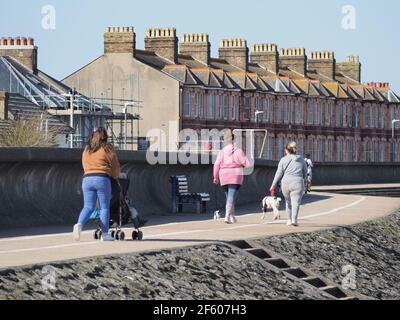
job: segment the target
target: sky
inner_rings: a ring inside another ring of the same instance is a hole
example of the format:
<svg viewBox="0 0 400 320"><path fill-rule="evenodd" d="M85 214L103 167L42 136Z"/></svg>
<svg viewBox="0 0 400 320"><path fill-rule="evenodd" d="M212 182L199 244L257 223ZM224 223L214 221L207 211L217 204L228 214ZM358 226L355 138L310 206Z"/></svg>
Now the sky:
<svg viewBox="0 0 400 320"><path fill-rule="evenodd" d="M150 0L146 1L126 0L1 0L0 37L18 36L33 37L39 49L39 68L57 79L62 79L96 58L103 53L103 34L108 26L131 26L135 27L137 48L144 48L144 38L147 27L175 27L179 36L185 33L209 33L213 56L217 58L219 42L224 38L245 38L250 46L255 43L275 43L281 48L305 47L307 51L322 50L334 51L337 61L344 61L349 54L359 54L362 65L362 82L389 82L393 90L400 94L400 57L399 25L400 1L396 0L282 0L278 1L262 0L202 0L198 1L186 0Z"/></svg>

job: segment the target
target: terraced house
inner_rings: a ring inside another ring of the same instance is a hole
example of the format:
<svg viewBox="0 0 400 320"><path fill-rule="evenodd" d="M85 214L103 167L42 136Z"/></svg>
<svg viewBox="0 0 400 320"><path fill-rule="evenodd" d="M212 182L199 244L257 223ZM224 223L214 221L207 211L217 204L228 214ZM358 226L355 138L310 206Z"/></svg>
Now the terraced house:
<svg viewBox="0 0 400 320"><path fill-rule="evenodd" d="M250 51L245 39L227 39L220 42L218 59L211 57L209 36L205 34L184 34L179 44L175 29L148 29L145 41L145 50L136 49L136 37L133 27L110 27L104 35L105 50L103 55L65 79L64 83L89 96L93 86L104 93L111 88L116 97L127 96L143 101L143 108L139 111L144 120L138 132L143 138L151 128L165 128L171 142L168 146L169 151L178 148L181 143L180 130L190 128L199 131L203 129L256 129L255 154L270 160L277 160L283 155L285 142L291 140L298 141L300 154L310 153L315 162L389 162L400 161L400 137L392 138L391 129L392 120L400 117L400 99L390 88L389 83L361 83L361 64L358 56L349 56L346 62L337 62L333 52L328 51L307 53L304 48L279 49L276 44L254 44ZM132 75L137 75L138 86L131 86ZM178 125L170 127L168 121L175 121ZM267 139L262 129L267 131Z"/></svg>

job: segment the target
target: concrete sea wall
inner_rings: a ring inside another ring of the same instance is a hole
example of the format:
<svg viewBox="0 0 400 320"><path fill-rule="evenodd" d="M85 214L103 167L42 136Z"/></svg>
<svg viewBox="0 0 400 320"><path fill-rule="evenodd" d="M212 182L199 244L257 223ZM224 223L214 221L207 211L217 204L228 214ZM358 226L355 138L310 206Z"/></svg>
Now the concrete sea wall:
<svg viewBox="0 0 400 320"><path fill-rule="evenodd" d="M81 150L28 148L0 148L0 229L49 225L62 225L74 223L83 203L81 187L82 179ZM215 186L212 181L212 165L182 165L176 164L150 165L146 160L146 154L142 152L126 152L121 151L118 155L122 166L122 170L127 173L131 181L129 196L140 212L145 215L154 215L167 214L170 210L170 190L169 177L173 175L184 174L188 176L190 192L207 192L211 194L211 201L207 209L212 210L224 207L224 194L220 187ZM382 183L399 182L400 172L399 166L391 164L323 164L315 166L314 183L320 185L327 185L369 183ZM243 204L261 200L272 181L276 168L276 163L269 161L257 161L252 175L246 177L245 182L240 192L239 204ZM195 211L189 205L187 211Z"/></svg>

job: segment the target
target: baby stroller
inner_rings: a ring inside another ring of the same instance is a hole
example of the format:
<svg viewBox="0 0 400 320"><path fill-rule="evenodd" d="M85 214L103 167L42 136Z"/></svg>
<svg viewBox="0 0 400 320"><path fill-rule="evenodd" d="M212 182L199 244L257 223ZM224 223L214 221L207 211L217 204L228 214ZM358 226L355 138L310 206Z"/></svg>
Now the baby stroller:
<svg viewBox="0 0 400 320"><path fill-rule="evenodd" d="M126 175L127 174L121 174L118 180L114 179L111 179L112 191L112 196L110 206L110 224L109 222L111 236L120 241L125 240L125 233L122 229L122 227L132 222L135 229L132 233L132 240L143 240L143 232L139 230L148 222L142 219L137 211L134 207L130 206L130 202L127 196L130 182ZM101 239L102 232L99 225L93 235L96 240ZM97 209L92 215L91 219L99 219L99 212Z"/></svg>

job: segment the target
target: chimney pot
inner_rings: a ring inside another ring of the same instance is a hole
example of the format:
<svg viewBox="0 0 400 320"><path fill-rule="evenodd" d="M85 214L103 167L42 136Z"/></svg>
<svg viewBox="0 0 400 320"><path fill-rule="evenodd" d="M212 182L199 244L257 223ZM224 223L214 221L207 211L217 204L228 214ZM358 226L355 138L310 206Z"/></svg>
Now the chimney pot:
<svg viewBox="0 0 400 320"><path fill-rule="evenodd" d="M250 60L252 63L256 63L270 71L276 74L278 71L278 66L279 56L277 46L276 44L267 44L254 44L251 51Z"/></svg>
<svg viewBox="0 0 400 320"><path fill-rule="evenodd" d="M149 28L146 33L147 35L145 39L145 49L154 52L160 56L169 60L174 63L178 63L178 39L176 35L176 28Z"/></svg>
<svg viewBox="0 0 400 320"><path fill-rule="evenodd" d="M22 37L14 37L16 38L8 37L9 38L2 37L0 41L0 56L11 56L27 68L31 70L35 73L37 72L37 49L34 45L33 39L29 38L30 40L29 47L26 38Z"/></svg>
<svg viewBox="0 0 400 320"><path fill-rule="evenodd" d="M346 76L360 83L361 83L361 65L360 60L358 55L351 55L347 57L347 61L343 62L340 62L336 64L336 70Z"/></svg>
<svg viewBox="0 0 400 320"><path fill-rule="evenodd" d="M201 34L195 33L193 34L184 34L181 38L180 49L180 53L190 55L196 59L204 63L208 66L210 58L211 50L210 51L211 46L209 40L209 34Z"/></svg>
<svg viewBox="0 0 400 320"><path fill-rule="evenodd" d="M104 34L104 54L117 53L129 53L133 56L135 55L136 43L136 36L133 27L121 27L109 26Z"/></svg>
<svg viewBox="0 0 400 320"><path fill-rule="evenodd" d="M282 48L281 50L281 54L279 60L279 64L281 68L290 68L290 69L299 73L305 76L306 76L306 72L307 58L306 53L304 48Z"/></svg>

